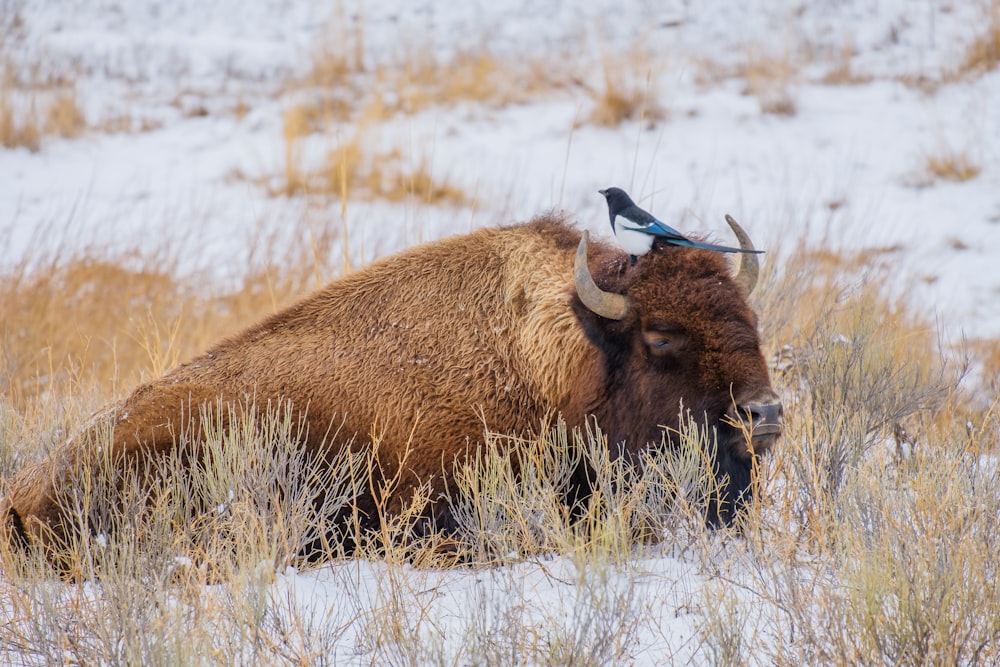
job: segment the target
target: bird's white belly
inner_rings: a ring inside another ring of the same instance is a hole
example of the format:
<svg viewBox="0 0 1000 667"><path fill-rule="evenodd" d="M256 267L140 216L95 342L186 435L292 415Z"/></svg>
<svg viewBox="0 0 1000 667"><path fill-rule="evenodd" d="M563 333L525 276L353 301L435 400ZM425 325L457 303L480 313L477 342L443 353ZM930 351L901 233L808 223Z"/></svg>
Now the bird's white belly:
<svg viewBox="0 0 1000 667"><path fill-rule="evenodd" d="M620 223L616 223L616 239L619 244L625 251L631 255L639 256L647 253L651 249L654 239L652 235L631 229Z"/></svg>

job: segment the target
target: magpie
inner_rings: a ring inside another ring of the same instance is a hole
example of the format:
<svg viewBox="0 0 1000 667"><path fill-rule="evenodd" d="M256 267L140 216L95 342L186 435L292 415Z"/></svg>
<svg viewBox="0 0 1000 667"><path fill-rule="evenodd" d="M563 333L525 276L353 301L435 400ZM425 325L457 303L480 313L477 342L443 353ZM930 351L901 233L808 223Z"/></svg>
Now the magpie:
<svg viewBox="0 0 1000 667"><path fill-rule="evenodd" d="M748 250L691 240L676 230L636 205L625 191L616 186L597 191L606 198L609 211L611 226L619 245L630 254L633 265L638 257L648 253L657 241L669 244L729 253L745 252L759 254L764 251Z"/></svg>

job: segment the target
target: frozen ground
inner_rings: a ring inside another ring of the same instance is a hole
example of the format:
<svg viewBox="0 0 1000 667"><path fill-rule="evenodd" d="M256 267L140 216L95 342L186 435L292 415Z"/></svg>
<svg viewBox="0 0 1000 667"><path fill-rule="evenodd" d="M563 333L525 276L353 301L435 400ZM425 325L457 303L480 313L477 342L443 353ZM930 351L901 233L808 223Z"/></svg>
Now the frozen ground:
<svg viewBox="0 0 1000 667"><path fill-rule="evenodd" d="M656 2L477 0L462 3L385 0L363 2L139 0L0 0L0 11L19 9L22 23L11 61L78 72L76 92L91 122L123 113L157 128L128 134L95 131L75 140L46 139L40 151L0 150L0 266L10 266L51 245L110 247L182 243L192 268L212 267L221 278L237 274L245 248L262 229L294 234L320 223L347 229L353 261L362 262L418 242L484 225L523 219L552 207L571 211L580 224L603 234L609 233L600 187L623 185L645 206L684 230L726 238L723 213L735 215L775 262L802 238L840 250L882 249L895 285L945 322L946 337L1000 337L1000 71L935 87L913 85L953 69L989 14L987 0L908 2L901 0ZM256 176L279 172L283 157L282 112L290 102L278 94L282 81L304 72L316 47L342 37L346 26L361 26L366 63L392 61L412 49L428 48L444 57L486 43L498 57L551 58L554 72L566 58L578 58L600 88L600 51L625 53L634 41L656 54L655 95L667 118L660 123L628 122L612 130L583 122L595 102L572 86L528 103L497 109L466 103L438 107L387 121L372 140L401 150L408 161L428 160L434 175L477 194L475 208L429 207L413 203L349 201L343 222L338 202L318 217L301 199L273 198L235 172ZM655 573L636 590L655 618L635 657L640 665L697 654L690 611L706 603L698 588L708 577L684 559L665 558L641 566ZM443 641L460 641L463 606L511 596L494 578L513 576L506 570L498 574L448 573L432 584ZM372 564L343 564L308 575L282 574L273 592L323 606L342 595L362 596L381 579ZM759 97L745 94L746 79L726 74L706 82L705 71L730 72L751 57L777 56L795 64L796 71L780 88L795 103L794 115L764 114ZM517 580L529 614L568 610L579 588L553 582L544 566L524 564ZM982 170L965 183L928 179L922 167L927 156L967 154ZM825 84L824 77L847 59L855 79L848 85ZM344 660L366 662L361 640L347 631ZM249 106L245 116L225 112L239 99Z"/></svg>

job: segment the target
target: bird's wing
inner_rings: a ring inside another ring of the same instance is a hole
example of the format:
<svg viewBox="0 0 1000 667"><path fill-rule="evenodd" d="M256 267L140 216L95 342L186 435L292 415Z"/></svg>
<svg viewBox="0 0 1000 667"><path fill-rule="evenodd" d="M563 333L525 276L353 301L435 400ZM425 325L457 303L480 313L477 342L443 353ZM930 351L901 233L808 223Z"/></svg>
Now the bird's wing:
<svg viewBox="0 0 1000 667"><path fill-rule="evenodd" d="M622 210L617 214L622 218L631 223L629 226L641 228L646 227L657 222L657 220L653 215L637 206L631 205Z"/></svg>
<svg viewBox="0 0 1000 667"><path fill-rule="evenodd" d="M648 233L675 239L687 239L682 233L663 222L653 217L651 224L650 222Z"/></svg>
<svg viewBox="0 0 1000 667"><path fill-rule="evenodd" d="M643 209L633 205L626 208L618 214L618 223L625 228L651 235L677 241L682 241L686 239L682 234Z"/></svg>

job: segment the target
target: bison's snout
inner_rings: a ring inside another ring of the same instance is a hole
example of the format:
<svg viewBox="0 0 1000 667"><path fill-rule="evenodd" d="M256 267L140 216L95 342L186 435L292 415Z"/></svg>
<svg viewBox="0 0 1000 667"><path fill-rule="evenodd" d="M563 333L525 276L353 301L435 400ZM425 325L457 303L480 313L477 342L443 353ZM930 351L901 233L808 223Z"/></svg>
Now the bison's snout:
<svg viewBox="0 0 1000 667"><path fill-rule="evenodd" d="M738 425L750 435L753 453L762 454L770 448L781 434L783 423L783 407L780 401L776 400L753 401L744 403L735 407L728 416L733 423Z"/></svg>

